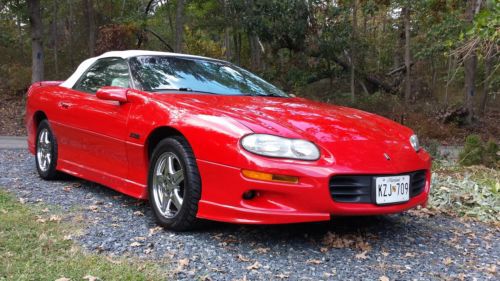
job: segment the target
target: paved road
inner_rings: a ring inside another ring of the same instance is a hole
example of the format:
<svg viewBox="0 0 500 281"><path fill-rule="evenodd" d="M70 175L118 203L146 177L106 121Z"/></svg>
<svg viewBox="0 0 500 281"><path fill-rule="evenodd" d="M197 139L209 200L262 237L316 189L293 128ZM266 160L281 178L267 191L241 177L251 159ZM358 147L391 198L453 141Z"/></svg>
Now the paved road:
<svg viewBox="0 0 500 281"><path fill-rule="evenodd" d="M154 259L164 263L173 280L204 280L207 276L214 280L377 280L384 276L391 280L498 280L497 270L500 266L500 229L481 223L467 222L444 216L427 216L420 212L388 216L364 218L335 218L329 223L305 224L278 226L243 226L215 223L207 224L204 229L186 233L174 233L157 228L152 218L151 210L145 202L135 200L96 184L71 178L60 181L42 181L36 174L33 157L23 149L0 150L0 188L11 192L28 204L54 206L66 221L82 229L72 239L87 250L111 256L137 256L143 259ZM47 217L51 215L40 210L40 216Z"/></svg>
<svg viewBox="0 0 500 281"><path fill-rule="evenodd" d="M4 136L0 136L0 149L16 149L27 148L27 142L26 137L5 136Z"/></svg>

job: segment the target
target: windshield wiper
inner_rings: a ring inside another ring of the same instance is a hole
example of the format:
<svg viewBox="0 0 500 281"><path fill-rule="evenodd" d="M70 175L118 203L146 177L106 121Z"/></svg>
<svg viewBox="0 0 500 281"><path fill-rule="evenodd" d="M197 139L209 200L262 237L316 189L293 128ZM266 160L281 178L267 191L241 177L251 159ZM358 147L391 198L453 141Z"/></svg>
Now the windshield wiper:
<svg viewBox="0 0 500 281"><path fill-rule="evenodd" d="M206 91L194 90L190 88L184 87L180 87L182 88L167 88L155 89L150 92L158 92L171 91L188 92L202 93L211 94L217 94L217 93Z"/></svg>
<svg viewBox="0 0 500 281"><path fill-rule="evenodd" d="M280 97L284 98L288 96L282 96L277 94L271 93L266 94L250 93L244 93L241 95L246 96L250 96L267 97Z"/></svg>

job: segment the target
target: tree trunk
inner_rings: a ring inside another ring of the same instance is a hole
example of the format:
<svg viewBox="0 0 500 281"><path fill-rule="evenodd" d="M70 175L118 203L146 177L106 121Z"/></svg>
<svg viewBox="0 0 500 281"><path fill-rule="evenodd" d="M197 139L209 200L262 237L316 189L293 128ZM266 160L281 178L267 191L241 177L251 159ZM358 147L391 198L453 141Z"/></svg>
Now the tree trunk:
<svg viewBox="0 0 500 281"><path fill-rule="evenodd" d="M241 34L239 31L235 31L235 34L233 34L233 38L235 49L235 62L237 65L241 65Z"/></svg>
<svg viewBox="0 0 500 281"><path fill-rule="evenodd" d="M483 94L482 99L481 97L480 112L481 116L485 116L484 115L486 111L486 107L488 96L491 91L492 69L494 64L495 54L492 53L494 52L490 52L486 57L484 62L485 66L485 80Z"/></svg>
<svg viewBox="0 0 500 281"><path fill-rule="evenodd" d="M251 54L251 61L252 69L258 71L256 70L260 70L261 66L261 47L260 42L258 37L255 33L251 31L250 34L248 34L250 46Z"/></svg>
<svg viewBox="0 0 500 281"><path fill-rule="evenodd" d="M464 105L468 112L466 123L470 124L472 123L474 112L473 98L476 90L475 85L476 70L477 64L477 60L476 51L472 50L469 55L465 58L464 62L465 74L464 80L465 84L465 92ZM480 6L481 2L480 0L467 0L466 17L466 21L470 24L472 24L475 14L479 11L478 6Z"/></svg>
<svg viewBox="0 0 500 281"><path fill-rule="evenodd" d="M123 17L126 5L126 0L123 0L122 3L121 11L120 13L120 17Z"/></svg>
<svg viewBox="0 0 500 281"><path fill-rule="evenodd" d="M411 97L411 68L410 45L410 11L409 7L404 7L402 11L404 15L405 37L405 54L404 56L406 72L405 83L405 102L407 102L408 103Z"/></svg>
<svg viewBox="0 0 500 281"><path fill-rule="evenodd" d="M177 0L176 21L175 40L175 44L174 48L175 52L180 53L182 52L183 45L184 25L184 12L185 0Z"/></svg>
<svg viewBox="0 0 500 281"><path fill-rule="evenodd" d="M29 17L31 29L32 47L32 83L42 81L44 77L44 64L43 41L43 28L41 16L40 1L38 0L29 0L28 5Z"/></svg>
<svg viewBox="0 0 500 281"><path fill-rule="evenodd" d="M69 35L68 42L69 47L68 49L68 53L71 67L73 68L75 64L74 62L73 47L73 35L72 37L73 31L73 6L72 1L74 0L67 0L69 13L68 14L68 31Z"/></svg>
<svg viewBox="0 0 500 281"><path fill-rule="evenodd" d="M93 0L86 0L85 2L86 10L88 25L88 44L89 56L92 56L91 57L95 56L95 46L96 42L95 31L96 27L95 26L95 20L94 11Z"/></svg>
<svg viewBox="0 0 500 281"><path fill-rule="evenodd" d="M57 78L59 74L58 55L58 30L57 26L58 14L58 2L59 1L55 0L53 2L53 41L53 51L54 63L55 75Z"/></svg>
<svg viewBox="0 0 500 281"><path fill-rule="evenodd" d="M24 37L23 36L22 25L23 25L21 17L16 17L16 25L18 33L18 46L20 54L20 57L23 58L25 57L24 52L24 46L23 41ZM16 4L19 8L20 5L19 0L17 0L16 3ZM23 61L24 61L24 59L20 59Z"/></svg>
<svg viewBox="0 0 500 281"><path fill-rule="evenodd" d="M357 20L357 16L358 0L354 0L353 2L352 13L352 26L351 47L351 75L350 79L351 97L351 101L355 103L355 82L356 52L356 40Z"/></svg>

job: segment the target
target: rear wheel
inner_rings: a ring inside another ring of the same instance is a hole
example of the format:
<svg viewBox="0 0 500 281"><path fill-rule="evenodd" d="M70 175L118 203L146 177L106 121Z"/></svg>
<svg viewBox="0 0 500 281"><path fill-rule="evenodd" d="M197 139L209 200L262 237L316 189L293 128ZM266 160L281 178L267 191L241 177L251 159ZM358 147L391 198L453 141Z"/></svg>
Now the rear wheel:
<svg viewBox="0 0 500 281"><path fill-rule="evenodd" d="M199 202L201 195L201 181L195 158L190 146L184 138L176 136L162 140L156 147L152 156L149 170L148 189L150 203L159 224L169 229L177 231L183 231L191 229L196 226L198 221L196 217Z"/></svg>
<svg viewBox="0 0 500 281"><path fill-rule="evenodd" d="M36 165L38 173L40 177L46 180L51 180L57 178L59 174L56 169L57 163L57 142L56 138L51 129L48 120L42 120L39 125L37 130L36 147Z"/></svg>

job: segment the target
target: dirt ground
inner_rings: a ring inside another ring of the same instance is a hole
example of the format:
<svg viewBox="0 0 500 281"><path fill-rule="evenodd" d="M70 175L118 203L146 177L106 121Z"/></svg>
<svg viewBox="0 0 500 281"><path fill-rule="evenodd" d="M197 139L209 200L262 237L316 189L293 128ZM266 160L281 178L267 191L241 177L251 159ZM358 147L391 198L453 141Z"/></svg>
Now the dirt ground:
<svg viewBox="0 0 500 281"><path fill-rule="evenodd" d="M13 136L22 136L26 135L26 132L24 124L25 106L25 95L12 95L0 94L0 135Z"/></svg>

